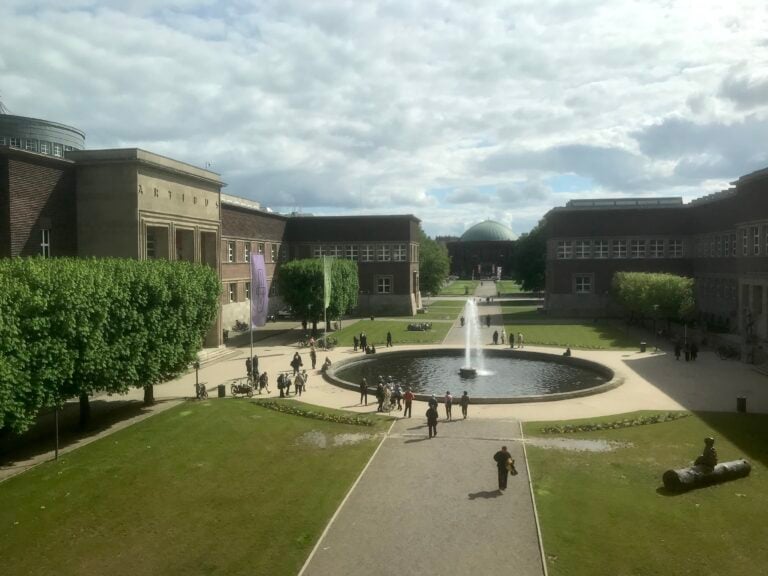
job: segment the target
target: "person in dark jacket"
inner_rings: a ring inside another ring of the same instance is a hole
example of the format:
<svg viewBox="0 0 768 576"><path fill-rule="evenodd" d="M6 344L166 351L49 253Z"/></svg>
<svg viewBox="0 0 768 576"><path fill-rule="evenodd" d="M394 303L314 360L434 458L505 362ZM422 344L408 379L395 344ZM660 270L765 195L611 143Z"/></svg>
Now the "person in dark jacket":
<svg viewBox="0 0 768 576"><path fill-rule="evenodd" d="M502 446L501 450L494 454L493 459L496 462L498 474L498 480L499 490L502 491L507 488L507 481L510 470L508 469L508 465L512 458L506 446Z"/></svg>
<svg viewBox="0 0 768 576"><path fill-rule="evenodd" d="M383 404L385 396L383 383L379 380L375 393L378 405L377 410L379 412L383 412Z"/></svg>
<svg viewBox="0 0 768 576"><path fill-rule="evenodd" d="M427 423L428 427L429 436L430 440L434 435L436 437L437 433L437 429L438 415L437 409L430 405L430 406L426 412Z"/></svg>
<svg viewBox="0 0 768 576"><path fill-rule="evenodd" d="M367 399L368 385L367 381L365 377L363 377L360 386L360 404L363 404L367 406Z"/></svg>
<svg viewBox="0 0 768 576"><path fill-rule="evenodd" d="M390 331L388 331L386 337L386 347L391 347L393 346L392 341L392 336Z"/></svg>
<svg viewBox="0 0 768 576"><path fill-rule="evenodd" d="M359 344L359 340L356 334L353 337L353 345L355 353L357 351L358 351Z"/></svg>
<svg viewBox="0 0 768 576"><path fill-rule="evenodd" d="M302 359L297 351L294 355L290 365L292 367L294 376L298 374L300 368L303 364Z"/></svg>
<svg viewBox="0 0 768 576"><path fill-rule="evenodd" d="M470 400L467 391L464 391L459 401L459 402L464 420L467 418L468 404L469 406Z"/></svg>
<svg viewBox="0 0 768 576"><path fill-rule="evenodd" d="M312 369L316 369L317 355L316 350L313 346L310 351L310 360L311 358Z"/></svg>
<svg viewBox="0 0 768 576"><path fill-rule="evenodd" d="M714 445L714 438L710 437L705 439L705 447L702 455L697 458L693 464L703 466L711 470L717 465L717 454Z"/></svg>

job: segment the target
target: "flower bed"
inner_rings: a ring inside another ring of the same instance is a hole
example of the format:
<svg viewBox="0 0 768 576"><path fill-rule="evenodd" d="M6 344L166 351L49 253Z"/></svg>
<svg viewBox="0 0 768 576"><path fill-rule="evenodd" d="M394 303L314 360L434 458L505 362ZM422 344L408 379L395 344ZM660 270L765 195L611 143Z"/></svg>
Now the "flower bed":
<svg viewBox="0 0 768 576"><path fill-rule="evenodd" d="M256 404L263 407L283 413L309 418L343 424L348 424L362 426L375 426L375 421L369 418L361 416L339 415L307 409L302 407L278 401L266 400L253 402Z"/></svg>
<svg viewBox="0 0 768 576"><path fill-rule="evenodd" d="M569 424L561 426L550 426L542 428L541 432L547 434L563 434L625 428L674 421L691 415L686 412L670 412L665 414L658 414L643 416L632 419L627 419L608 422L599 422L579 424L575 425Z"/></svg>

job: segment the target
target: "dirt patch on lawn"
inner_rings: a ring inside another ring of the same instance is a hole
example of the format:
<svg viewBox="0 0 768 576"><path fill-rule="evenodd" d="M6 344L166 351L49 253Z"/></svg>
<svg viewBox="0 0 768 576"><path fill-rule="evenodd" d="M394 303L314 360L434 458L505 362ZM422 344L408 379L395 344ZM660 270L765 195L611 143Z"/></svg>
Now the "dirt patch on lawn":
<svg viewBox="0 0 768 576"><path fill-rule="evenodd" d="M556 449L572 451L597 452L609 452L621 448L629 447L633 444L628 443L604 440L592 440L565 438L534 438L528 438L524 441L530 445L547 449Z"/></svg>
<svg viewBox="0 0 768 576"><path fill-rule="evenodd" d="M298 444L313 446L322 449L332 446L345 446L357 444L373 437L373 434L359 433L347 433L343 434L327 435L317 430L312 430L301 435L298 439Z"/></svg>

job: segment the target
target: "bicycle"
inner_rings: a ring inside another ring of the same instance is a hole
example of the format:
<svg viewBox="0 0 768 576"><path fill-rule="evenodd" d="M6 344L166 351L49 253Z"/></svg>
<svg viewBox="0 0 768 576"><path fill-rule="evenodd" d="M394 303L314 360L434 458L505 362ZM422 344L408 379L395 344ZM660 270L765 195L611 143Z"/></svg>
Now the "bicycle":
<svg viewBox="0 0 768 576"><path fill-rule="evenodd" d="M735 347L730 345L722 345L717 348L718 357L722 360L735 359L739 359L741 355L739 350Z"/></svg>

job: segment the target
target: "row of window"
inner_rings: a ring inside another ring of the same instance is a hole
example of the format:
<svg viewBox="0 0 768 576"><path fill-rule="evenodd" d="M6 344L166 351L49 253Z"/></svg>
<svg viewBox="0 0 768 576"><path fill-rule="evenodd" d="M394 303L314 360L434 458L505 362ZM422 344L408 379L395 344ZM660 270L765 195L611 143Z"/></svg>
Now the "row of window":
<svg viewBox="0 0 768 576"><path fill-rule="evenodd" d="M768 225L759 226L755 225L741 229L737 232L718 234L699 237L695 239L695 252L698 257L735 257L740 254L742 256L758 256L762 253L768 255Z"/></svg>
<svg viewBox="0 0 768 576"><path fill-rule="evenodd" d="M313 257L317 258L327 256L364 262L383 261L406 262L408 258L407 244L375 244L373 245L317 245L313 247ZM411 258L418 257L416 250L412 250Z"/></svg>
<svg viewBox="0 0 768 576"><path fill-rule="evenodd" d="M67 145L34 139L25 139L17 137L10 137L0 136L0 146L8 145L9 147L50 155L57 157L63 157L63 152L74 150L74 148Z"/></svg>
<svg viewBox="0 0 768 576"><path fill-rule="evenodd" d="M285 247L271 242L268 262L277 263L278 255L282 261L286 259ZM236 241L227 241L227 263L237 263L237 246ZM249 263L253 249L252 242L245 242L243 254L243 262ZM266 242L256 242L256 254L265 255Z"/></svg>
<svg viewBox="0 0 768 576"><path fill-rule="evenodd" d="M660 239L617 239L615 240L578 240L574 241L568 240L558 241L556 259L581 259L634 258L683 258L683 241L679 239L668 240Z"/></svg>

